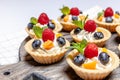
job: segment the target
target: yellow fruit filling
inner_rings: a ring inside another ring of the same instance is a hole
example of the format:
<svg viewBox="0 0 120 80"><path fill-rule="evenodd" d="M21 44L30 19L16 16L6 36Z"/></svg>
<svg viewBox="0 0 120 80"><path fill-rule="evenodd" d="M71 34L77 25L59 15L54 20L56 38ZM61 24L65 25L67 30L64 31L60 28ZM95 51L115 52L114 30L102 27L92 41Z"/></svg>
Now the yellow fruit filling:
<svg viewBox="0 0 120 80"><path fill-rule="evenodd" d="M54 45L52 41L50 40L46 40L48 41L45 41L43 45L44 49L48 50L52 48L53 46L54 48Z"/></svg>

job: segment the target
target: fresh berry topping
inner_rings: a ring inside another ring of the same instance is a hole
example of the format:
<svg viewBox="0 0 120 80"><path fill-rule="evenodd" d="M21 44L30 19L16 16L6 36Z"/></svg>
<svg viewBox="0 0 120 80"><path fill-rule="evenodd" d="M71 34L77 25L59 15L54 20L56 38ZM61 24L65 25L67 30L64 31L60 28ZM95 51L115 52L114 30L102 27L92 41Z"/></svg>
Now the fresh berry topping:
<svg viewBox="0 0 120 80"><path fill-rule="evenodd" d="M84 12L80 11L80 15L81 14Z"/></svg>
<svg viewBox="0 0 120 80"><path fill-rule="evenodd" d="M106 10L104 12L104 17L112 17L113 15L113 11L111 7L110 7L106 8Z"/></svg>
<svg viewBox="0 0 120 80"><path fill-rule="evenodd" d="M27 27L28 29L32 29L34 24L33 23L29 23Z"/></svg>
<svg viewBox="0 0 120 80"><path fill-rule="evenodd" d="M106 17L105 20L105 22L110 23L114 22L113 21L112 17Z"/></svg>
<svg viewBox="0 0 120 80"><path fill-rule="evenodd" d="M49 19L46 13L41 13L38 19L38 22L43 25L48 23L49 21Z"/></svg>
<svg viewBox="0 0 120 80"><path fill-rule="evenodd" d="M62 16L61 14L61 18L64 18L65 17L64 13Z"/></svg>
<svg viewBox="0 0 120 80"><path fill-rule="evenodd" d="M80 29L79 27L74 30L74 34L76 34L81 33L79 32L83 29Z"/></svg>
<svg viewBox="0 0 120 80"><path fill-rule="evenodd" d="M48 40L49 40L53 41L55 36L55 35L51 29L47 28L43 31L42 36L42 38L44 42Z"/></svg>
<svg viewBox="0 0 120 80"><path fill-rule="evenodd" d="M109 61L109 57L110 57L107 53L103 52L100 53L98 58L103 65L107 64Z"/></svg>
<svg viewBox="0 0 120 80"><path fill-rule="evenodd" d="M120 12L118 11L114 12L119 15L120 15Z"/></svg>
<svg viewBox="0 0 120 80"><path fill-rule="evenodd" d="M92 58L98 56L98 49L97 45L93 44L94 43L89 43L86 47L84 51L84 54L86 58Z"/></svg>
<svg viewBox="0 0 120 80"><path fill-rule="evenodd" d="M41 41L39 40L34 40L32 44L33 49L38 49L40 47L41 43Z"/></svg>
<svg viewBox="0 0 120 80"><path fill-rule="evenodd" d="M78 18L77 16L72 16L72 20L74 21L79 19Z"/></svg>
<svg viewBox="0 0 120 80"><path fill-rule="evenodd" d="M98 40L98 39L102 39L104 36L102 32L95 32L94 34L94 38Z"/></svg>
<svg viewBox="0 0 120 80"><path fill-rule="evenodd" d="M60 37L57 38L58 45L61 47L65 45L66 43L66 42L64 38L60 36Z"/></svg>
<svg viewBox="0 0 120 80"><path fill-rule="evenodd" d="M51 22L50 22L47 24L48 28L49 28L53 30L55 28L55 24Z"/></svg>
<svg viewBox="0 0 120 80"><path fill-rule="evenodd" d="M89 20L85 23L84 28L85 30L89 32L94 32L96 29L96 25L95 21L91 20Z"/></svg>
<svg viewBox="0 0 120 80"><path fill-rule="evenodd" d="M74 7L70 9L70 14L73 15L78 16L80 13L79 9L76 7Z"/></svg>
<svg viewBox="0 0 120 80"><path fill-rule="evenodd" d="M81 54L80 54L75 57L74 58L74 62L75 64L80 66L82 64L85 62L85 57Z"/></svg>

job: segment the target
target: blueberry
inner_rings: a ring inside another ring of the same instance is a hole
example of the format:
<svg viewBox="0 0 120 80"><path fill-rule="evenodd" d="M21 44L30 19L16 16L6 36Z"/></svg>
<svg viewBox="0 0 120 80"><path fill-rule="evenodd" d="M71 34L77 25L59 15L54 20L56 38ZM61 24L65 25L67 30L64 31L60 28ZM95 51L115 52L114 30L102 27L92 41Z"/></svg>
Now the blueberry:
<svg viewBox="0 0 120 80"><path fill-rule="evenodd" d="M109 61L109 57L110 57L107 53L103 52L100 53L98 58L103 65L107 64Z"/></svg>
<svg viewBox="0 0 120 80"><path fill-rule="evenodd" d="M104 36L102 32L95 32L94 34L94 38L98 40L98 39L102 39Z"/></svg>
<svg viewBox="0 0 120 80"><path fill-rule="evenodd" d="M80 11L80 15L81 14L84 12Z"/></svg>
<svg viewBox="0 0 120 80"><path fill-rule="evenodd" d="M62 37L58 37L57 40L59 46L61 47L65 45L66 43L65 39Z"/></svg>
<svg viewBox="0 0 120 80"><path fill-rule="evenodd" d="M80 65L84 63L85 61L85 57L81 54L77 55L74 59L74 63L77 65Z"/></svg>
<svg viewBox="0 0 120 80"><path fill-rule="evenodd" d="M105 20L105 22L110 23L114 22L113 21L112 17L106 17Z"/></svg>
<svg viewBox="0 0 120 80"><path fill-rule="evenodd" d="M62 16L61 14L61 18L64 18L65 17L64 13Z"/></svg>
<svg viewBox="0 0 120 80"><path fill-rule="evenodd" d="M118 11L114 12L119 15L120 15L120 12Z"/></svg>
<svg viewBox="0 0 120 80"><path fill-rule="evenodd" d="M74 34L78 34L82 29L80 29L79 27L74 30Z"/></svg>
<svg viewBox="0 0 120 80"><path fill-rule="evenodd" d="M33 49L38 49L40 47L41 43L41 41L39 40L34 40L32 44Z"/></svg>
<svg viewBox="0 0 120 80"><path fill-rule="evenodd" d="M74 21L79 19L78 18L77 16L72 16L72 20Z"/></svg>
<svg viewBox="0 0 120 80"><path fill-rule="evenodd" d="M28 26L27 24L28 29L32 29L34 24L32 23L28 23Z"/></svg>
<svg viewBox="0 0 120 80"><path fill-rule="evenodd" d="M47 24L48 28L49 28L53 30L55 28L55 24L51 22L50 22Z"/></svg>

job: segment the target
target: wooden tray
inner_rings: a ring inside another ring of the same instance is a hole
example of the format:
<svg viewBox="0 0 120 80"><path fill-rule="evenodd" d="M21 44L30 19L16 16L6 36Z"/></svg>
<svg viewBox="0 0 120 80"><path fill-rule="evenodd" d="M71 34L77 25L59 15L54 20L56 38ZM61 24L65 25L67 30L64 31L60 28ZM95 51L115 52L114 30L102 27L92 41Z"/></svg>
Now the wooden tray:
<svg viewBox="0 0 120 80"><path fill-rule="evenodd" d="M19 55L20 61L19 63L3 66L0 66L0 80L83 80L75 74L74 70L70 67L69 66L66 61L64 56L64 58L62 60L56 63L49 65L43 65L38 63L34 61L30 55L28 55L24 49L24 46L27 41L30 40L30 37L27 37L21 44L19 51ZM120 58L120 52L117 47L118 47L119 42L120 44L120 39L116 33L113 33L111 38L109 39L105 45L105 47L106 47L111 50L115 52L116 52L116 53ZM109 80L107 79L112 80L120 80L120 67L116 69L109 75L109 76L104 79L105 80ZM63 32L64 35L71 43L72 39L68 32ZM65 56L67 55L67 52L66 54Z"/></svg>

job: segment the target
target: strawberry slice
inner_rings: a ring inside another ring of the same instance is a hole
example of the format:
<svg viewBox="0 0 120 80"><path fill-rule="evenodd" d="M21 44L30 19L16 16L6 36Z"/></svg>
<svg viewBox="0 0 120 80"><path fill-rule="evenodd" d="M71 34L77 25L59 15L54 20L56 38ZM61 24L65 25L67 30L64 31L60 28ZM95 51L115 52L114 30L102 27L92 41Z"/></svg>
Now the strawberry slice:
<svg viewBox="0 0 120 80"><path fill-rule="evenodd" d="M55 35L51 29L48 28L44 30L42 34L42 38L44 42L48 40L49 40L53 41L55 36Z"/></svg>
<svg viewBox="0 0 120 80"><path fill-rule="evenodd" d="M113 11L111 7L110 7L106 8L106 10L104 12L104 17L112 17L113 15Z"/></svg>
<svg viewBox="0 0 120 80"><path fill-rule="evenodd" d="M43 25L48 23L49 21L49 19L46 13L41 13L38 19L38 22Z"/></svg>
<svg viewBox="0 0 120 80"><path fill-rule="evenodd" d="M89 32L94 32L96 29L96 24L94 20L89 20L85 23L84 28L85 30Z"/></svg>
<svg viewBox="0 0 120 80"><path fill-rule="evenodd" d="M86 46L86 47L84 51L84 53L85 57L90 58L92 58L98 56L98 48L96 44L90 43Z"/></svg>

